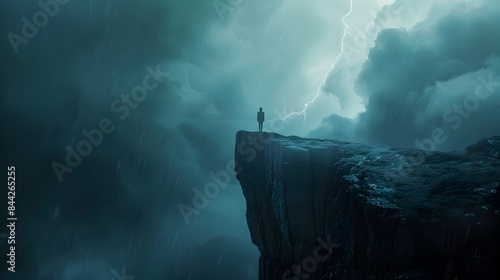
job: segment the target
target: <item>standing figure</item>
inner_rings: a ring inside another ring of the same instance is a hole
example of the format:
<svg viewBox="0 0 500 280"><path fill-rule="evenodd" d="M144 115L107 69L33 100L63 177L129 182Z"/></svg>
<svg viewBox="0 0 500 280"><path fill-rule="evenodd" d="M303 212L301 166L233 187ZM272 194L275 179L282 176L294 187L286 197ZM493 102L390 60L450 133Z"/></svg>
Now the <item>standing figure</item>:
<svg viewBox="0 0 500 280"><path fill-rule="evenodd" d="M259 132L262 132L263 128L263 123L265 119L265 115L263 111L262 112L262 108L260 108L259 112L257 114L257 120L259 124Z"/></svg>

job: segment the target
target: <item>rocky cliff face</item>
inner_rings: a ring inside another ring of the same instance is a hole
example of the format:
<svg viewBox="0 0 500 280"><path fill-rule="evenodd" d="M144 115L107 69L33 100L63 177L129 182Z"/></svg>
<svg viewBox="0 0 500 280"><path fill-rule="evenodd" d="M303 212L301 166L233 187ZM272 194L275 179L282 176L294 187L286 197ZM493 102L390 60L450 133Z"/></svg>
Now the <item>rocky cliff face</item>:
<svg viewBox="0 0 500 280"><path fill-rule="evenodd" d="M238 131L236 141L236 169L247 203L247 219L253 243L260 249L260 280L290 279L500 279L499 232L500 206L498 195L500 187L500 137L486 139L468 148L466 153L424 152L420 150L372 146L332 140L304 139L269 133L257 133Z"/></svg>

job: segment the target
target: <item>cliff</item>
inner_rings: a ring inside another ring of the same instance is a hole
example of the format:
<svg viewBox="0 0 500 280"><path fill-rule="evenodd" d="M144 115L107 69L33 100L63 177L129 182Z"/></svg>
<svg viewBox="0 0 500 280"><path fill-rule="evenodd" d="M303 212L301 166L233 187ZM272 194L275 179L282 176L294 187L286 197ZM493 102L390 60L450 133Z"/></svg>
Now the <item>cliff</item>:
<svg viewBox="0 0 500 280"><path fill-rule="evenodd" d="M276 134L239 131L236 137L236 170L247 204L247 220L252 240L261 252L259 280L290 279L499 279L500 205L498 194L500 186L500 137L486 139L470 147L463 153L426 152L414 149L369 146L361 144L332 140L304 139Z"/></svg>

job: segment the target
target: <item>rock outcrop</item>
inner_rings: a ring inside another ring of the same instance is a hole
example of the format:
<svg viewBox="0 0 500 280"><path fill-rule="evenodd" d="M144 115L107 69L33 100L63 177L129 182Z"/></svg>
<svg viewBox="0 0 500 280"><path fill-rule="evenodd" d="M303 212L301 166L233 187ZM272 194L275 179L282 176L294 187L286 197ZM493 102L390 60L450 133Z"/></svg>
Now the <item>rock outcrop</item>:
<svg viewBox="0 0 500 280"><path fill-rule="evenodd" d="M272 133L258 133L238 131L236 141L236 171L247 202L247 218L252 240L261 252L259 280L289 279L488 279L500 279L500 233L499 229L500 211L498 192L500 188L500 174L499 137L486 139L470 147L463 153L425 152L420 150L388 147L377 147L341 141L287 137Z"/></svg>

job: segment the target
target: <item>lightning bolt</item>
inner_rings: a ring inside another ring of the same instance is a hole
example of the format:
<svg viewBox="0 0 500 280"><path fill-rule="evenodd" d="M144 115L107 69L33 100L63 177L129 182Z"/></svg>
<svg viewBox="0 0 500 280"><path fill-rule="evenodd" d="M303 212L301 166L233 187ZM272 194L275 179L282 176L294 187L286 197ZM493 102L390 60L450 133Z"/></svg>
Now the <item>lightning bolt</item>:
<svg viewBox="0 0 500 280"><path fill-rule="evenodd" d="M332 64L329 71L325 74L323 82L317 87L317 91L315 96L308 102L304 104L304 108L301 111L297 112L292 112L284 117L280 119L275 120L271 120L271 121L275 121L279 120L283 121L292 116L297 115L304 115L304 119L306 116L306 112L308 108L309 105L311 104L318 98L321 91L321 87L325 84L329 75L333 70L337 62L343 54L344 50L344 42L345 38L348 34L352 37L351 33L349 31L349 27L345 20L353 11L353 0L350 0L350 9L348 13L342 17L342 20L344 27L343 35L341 41L341 50L340 52L335 59Z"/></svg>

